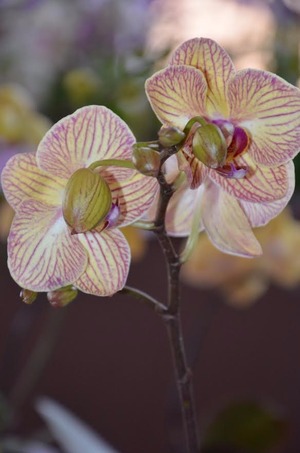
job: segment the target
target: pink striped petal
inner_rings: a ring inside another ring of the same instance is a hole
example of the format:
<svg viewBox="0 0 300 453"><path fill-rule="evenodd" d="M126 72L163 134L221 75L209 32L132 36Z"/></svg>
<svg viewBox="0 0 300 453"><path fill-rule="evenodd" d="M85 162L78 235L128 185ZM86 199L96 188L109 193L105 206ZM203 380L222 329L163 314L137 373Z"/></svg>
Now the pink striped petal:
<svg viewBox="0 0 300 453"><path fill-rule="evenodd" d="M147 95L152 108L159 119L163 124L172 125L184 129L187 123L192 117L205 115L205 108L207 85L203 74L197 69L187 66L170 66L165 69L158 72L148 79L145 86Z"/></svg>
<svg viewBox="0 0 300 453"><path fill-rule="evenodd" d="M204 181L208 173L208 168L198 160L192 153L191 155L186 152L181 153L177 153L178 161L180 170L184 171L191 188L191 189L195 189L201 185Z"/></svg>
<svg viewBox="0 0 300 453"><path fill-rule="evenodd" d="M37 166L35 154L18 154L12 157L7 163L2 173L1 180L3 189L6 199L11 206L16 210L22 201L33 199L43 202L52 206L58 206L61 202L66 180L50 175L40 170Z"/></svg>
<svg viewBox="0 0 300 453"><path fill-rule="evenodd" d="M194 215L196 207L196 203L199 203L204 191L204 185L195 190L191 190L186 184L177 190L172 197L169 204L166 217L166 228L169 234L176 237L188 236L191 230ZM199 224L199 232L204 228L201 222Z"/></svg>
<svg viewBox="0 0 300 453"><path fill-rule="evenodd" d="M33 291L41 292L54 290L74 282L84 270L87 264L87 255L84 248L80 243L76 235L71 236L59 210L34 200L28 200L20 205L13 222L8 240L8 265L12 276L19 285Z"/></svg>
<svg viewBox="0 0 300 453"><path fill-rule="evenodd" d="M79 168L86 167L95 161L105 159L130 159L132 154L132 147L135 142L135 138L126 124L115 114L104 106L88 106L77 110L75 113L64 118L57 123L50 129L41 142L37 151L37 161L40 168L52 174L63 178L67 178Z"/></svg>
<svg viewBox="0 0 300 453"><path fill-rule="evenodd" d="M276 75L263 71L249 69L238 72L236 76L230 83L229 94L231 109L231 116L233 120L250 132L252 140L248 151L257 163L267 165L282 164L293 158L300 151L300 91Z"/></svg>
<svg viewBox="0 0 300 453"><path fill-rule="evenodd" d="M249 222L246 217L237 200L229 195L211 182L206 188L202 200L202 206L203 212L202 220L207 234L211 241L217 248L223 252L234 255L248 257L256 256L262 253L261 247L253 233Z"/></svg>
<svg viewBox="0 0 300 453"><path fill-rule="evenodd" d="M245 177L239 179L227 178L219 174L215 170L210 170L209 177L225 191L229 194L239 199L252 202L271 202L275 200L283 198L286 194L288 189L288 181L289 177L286 165L280 165L277 167L269 167L257 164L253 161L248 153L235 159L239 166L244 166L249 167Z"/></svg>
<svg viewBox="0 0 300 453"><path fill-rule="evenodd" d="M268 203L253 203L240 200L239 199L239 203L246 215L252 227L257 227L265 225L271 220L278 215L285 208L294 192L295 184L295 174L294 165L291 160L286 166L287 173L288 189L286 195L282 198L278 200Z"/></svg>
<svg viewBox="0 0 300 453"><path fill-rule="evenodd" d="M170 65L188 65L200 69L203 73L206 79L208 87L206 108L208 113L212 116L219 116L221 113L225 118L228 114L227 88L229 79L236 73L232 62L226 51L213 40L205 38L196 38L185 42L174 52Z"/></svg>
<svg viewBox="0 0 300 453"><path fill-rule="evenodd" d="M118 204L120 211L120 216L117 223L117 226L125 226L132 223L140 218L143 214L147 212L152 204L155 196L158 190L158 184L156 178L145 176L138 172L134 172L132 177L120 183L118 182L111 184L110 187L112 194L113 202Z"/></svg>
<svg viewBox="0 0 300 453"><path fill-rule="evenodd" d="M110 230L99 233L86 233L79 236L82 244L85 248L89 257L88 264L85 270L78 280L75 282L75 286L83 292L99 296L108 296L112 295L123 288L126 282L130 263L130 248L123 234L118 230Z"/></svg>

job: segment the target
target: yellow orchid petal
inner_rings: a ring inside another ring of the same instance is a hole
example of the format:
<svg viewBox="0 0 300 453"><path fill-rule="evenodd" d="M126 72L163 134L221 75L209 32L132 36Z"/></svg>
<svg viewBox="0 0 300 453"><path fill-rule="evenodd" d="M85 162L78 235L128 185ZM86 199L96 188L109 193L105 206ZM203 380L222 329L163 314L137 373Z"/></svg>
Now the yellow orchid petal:
<svg viewBox="0 0 300 453"><path fill-rule="evenodd" d="M242 200L239 200L239 203L246 215L252 227L257 227L265 225L272 219L278 215L285 208L288 203L294 192L295 185L294 166L292 161L285 165L287 174L287 178L288 188L286 194L282 198L272 202L268 203L253 203Z"/></svg>
<svg viewBox="0 0 300 453"><path fill-rule="evenodd" d="M87 255L85 249L80 243L76 235L71 236L62 216L61 210L33 200L28 200L21 204L13 221L8 240L8 264L12 277L22 287L39 292L50 291L73 283L84 270L87 264Z"/></svg>
<svg viewBox="0 0 300 453"><path fill-rule="evenodd" d="M103 106L89 106L78 109L75 113L64 118L57 123L50 129L41 142L37 151L37 158L38 166L51 174L65 178L69 178L77 169L88 166L95 161L113 158L114 159L130 159L132 154L132 147L135 142L135 138L126 124L115 114L110 110ZM118 174L118 179L120 179L120 173L118 168ZM110 173L114 171L111 166Z"/></svg>
<svg viewBox="0 0 300 453"><path fill-rule="evenodd" d="M130 248L123 234L118 230L111 230L100 233L86 233L78 236L81 242L88 254L88 264L85 270L79 278L74 284L79 289L83 292L99 296L108 296L113 294L122 289L125 285L130 263Z"/></svg>
<svg viewBox="0 0 300 453"><path fill-rule="evenodd" d="M37 200L52 206L57 206L61 203L66 180L44 172L37 167L35 154L31 153L14 155L7 163L2 173L1 180L4 193L7 200L12 207L17 210L21 202L31 199Z"/></svg>
<svg viewBox="0 0 300 453"><path fill-rule="evenodd" d="M135 171L131 177L124 181L110 184L113 200L118 206L120 210L120 215L117 226L124 226L132 223L140 218L144 213L148 211L154 200L154 198L158 190L158 184L155 178L145 176L140 173Z"/></svg>
<svg viewBox="0 0 300 453"><path fill-rule="evenodd" d="M247 153L236 159L237 164L242 167L244 166L248 168L248 171L244 177L240 179L227 178L213 170L209 171L209 177L225 191L229 194L239 199L252 202L271 202L282 198L286 196L288 189L290 175L286 165L280 165L276 167L269 167L255 163L255 162L248 153Z"/></svg>
<svg viewBox="0 0 300 453"><path fill-rule="evenodd" d="M148 98L154 112L162 123L184 129L188 121L195 116L205 116L205 108L207 85L202 72L197 69L187 66L170 66L156 73L146 81L145 87Z"/></svg>
<svg viewBox="0 0 300 453"><path fill-rule="evenodd" d="M206 78L208 88L207 93L207 98L206 109L210 116L217 116L221 115L227 117L229 112L228 107L227 95L228 81L235 73L234 65L226 51L213 40L205 38L196 38L184 42L173 54L170 65L189 65L201 70Z"/></svg>
<svg viewBox="0 0 300 453"><path fill-rule="evenodd" d="M184 185L177 190L172 197L169 204L166 216L166 227L167 231L170 235L179 237L188 236L191 230L196 205L203 195L204 187L203 185L195 190L191 190L188 185ZM199 228L199 232L204 228L200 221Z"/></svg>
<svg viewBox="0 0 300 453"><path fill-rule="evenodd" d="M229 88L229 96L231 108L231 118L251 133L251 143L248 152L257 163L268 165L276 165L287 162L299 152L300 146L300 91L276 75L261 70L247 69L237 72L236 76L231 82Z"/></svg>
<svg viewBox="0 0 300 453"><path fill-rule="evenodd" d="M229 195L212 182L206 184L205 191L202 198L202 221L208 236L213 244L221 251L230 254L240 256L249 257L261 255L262 251L260 245L252 232L250 224L246 216L235 198Z"/></svg>

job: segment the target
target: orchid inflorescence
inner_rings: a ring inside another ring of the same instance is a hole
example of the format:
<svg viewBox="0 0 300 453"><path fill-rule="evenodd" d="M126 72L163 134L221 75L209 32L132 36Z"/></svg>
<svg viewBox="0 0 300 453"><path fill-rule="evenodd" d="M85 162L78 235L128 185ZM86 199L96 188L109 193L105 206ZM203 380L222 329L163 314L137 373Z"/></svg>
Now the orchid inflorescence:
<svg viewBox="0 0 300 453"><path fill-rule="evenodd" d="M292 160L299 150L300 120L300 95L298 89L270 72L249 69L236 71L227 53L211 39L196 38L182 44L173 54L169 65L146 81L146 92L152 107L163 126L156 143L136 144L133 135L125 123L107 108L99 106L84 107L55 124L43 138L35 154L20 154L13 157L7 164L2 174L2 184L6 198L16 212L8 240L8 264L12 276L20 286L33 291L52 291L71 284L82 291L101 296L113 294L124 286L130 262L129 248L118 228L154 214L158 186L153 177L159 167L162 148L170 147L176 158L172 157L164 165L166 177L173 180L184 171L185 178L171 199L166 216L166 228L171 236L188 236L194 222L197 232L205 230L213 244L223 252L243 256L261 255L261 248L251 228L264 225L286 206L294 190L294 168ZM134 158L135 167L127 164L132 158L134 144L138 148L140 159ZM102 161L113 158L119 161L107 166ZM88 168L98 160L99 166ZM141 167L141 159L146 161Z"/></svg>
<svg viewBox="0 0 300 453"><path fill-rule="evenodd" d="M196 38L183 43L173 54L167 67L157 72L146 81L146 93L153 110L162 124L156 141L138 143L125 122L106 107L93 105L81 108L58 122L48 131L38 146L36 153L17 154L10 159L2 173L2 185L5 197L16 212L8 239L8 267L13 278L23 289L24 302L31 303L38 292L47 292L50 302L57 306L63 306L73 300L78 290L98 296L112 295L124 288L130 264L130 248L119 228L131 224L162 233L165 237L189 237L180 256L171 252L170 272L185 262L196 245L199 233L205 230L212 244L222 252L248 258L260 255L263 251L251 228L266 224L283 210L293 194L295 181L293 159L300 150L300 90L268 71L249 69L236 71L230 57L223 48L210 39Z"/></svg>

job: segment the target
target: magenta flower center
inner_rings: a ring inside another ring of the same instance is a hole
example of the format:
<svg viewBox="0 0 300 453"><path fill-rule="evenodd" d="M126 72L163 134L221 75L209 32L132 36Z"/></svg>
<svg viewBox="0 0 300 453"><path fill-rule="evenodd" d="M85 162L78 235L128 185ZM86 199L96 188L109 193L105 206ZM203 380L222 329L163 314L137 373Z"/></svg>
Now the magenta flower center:
<svg viewBox="0 0 300 453"><path fill-rule="evenodd" d="M223 166L216 168L217 172L225 177L230 178L240 179L244 177L249 169L245 166L240 166L236 164L235 159L239 156L243 154L248 148L250 142L250 138L244 129L238 126L234 126L231 122L224 120L217 120L212 123L217 125L221 130L227 144L227 153L225 162Z"/></svg>

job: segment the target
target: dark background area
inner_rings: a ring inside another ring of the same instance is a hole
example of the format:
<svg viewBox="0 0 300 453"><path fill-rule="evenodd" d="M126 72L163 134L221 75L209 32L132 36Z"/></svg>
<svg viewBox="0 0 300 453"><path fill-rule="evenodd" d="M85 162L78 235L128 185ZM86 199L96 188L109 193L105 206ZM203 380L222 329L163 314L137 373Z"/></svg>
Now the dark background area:
<svg viewBox="0 0 300 453"><path fill-rule="evenodd" d="M22 406L14 428L19 434L30 435L43 425L34 411L34 402L40 395L47 395L71 410L90 425L122 453L165 453L169 451L168 442L177 441L180 420L167 337L164 326L158 315L141 302L124 295L101 299L82 294L67 308L56 346L40 378ZM272 287L265 296L249 309L239 311L226 305L215 292L194 290L184 285L182 311L184 331L189 362L193 364L195 391L200 426L205 427L221 408L232 401L253 401L266 404L285 417L289 424L287 440L279 451L290 453L297 452L300 441L300 370L299 291L288 291ZM61 311L50 308L42 297L33 306L25 306L18 299L19 288L12 284L2 255L0 268L2 281L0 348L2 360L1 386L8 395L16 382L27 355L43 329L50 313ZM156 297L163 297L165 284L163 261L157 244L153 241L144 262L132 266L129 283L145 289ZM18 335L13 337L12 329L17 327Z"/></svg>

